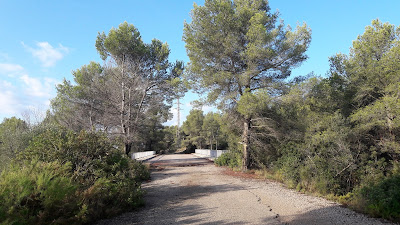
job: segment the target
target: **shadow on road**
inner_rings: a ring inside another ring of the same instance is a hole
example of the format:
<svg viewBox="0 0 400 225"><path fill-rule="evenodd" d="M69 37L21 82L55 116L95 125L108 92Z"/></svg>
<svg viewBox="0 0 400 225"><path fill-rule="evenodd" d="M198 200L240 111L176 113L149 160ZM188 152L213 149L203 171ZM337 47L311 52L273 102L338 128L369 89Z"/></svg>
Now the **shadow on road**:
<svg viewBox="0 0 400 225"><path fill-rule="evenodd" d="M204 158L195 158L191 155L185 155L184 154L185 158L172 158L168 156L170 155L162 155L148 161L152 168L163 167L179 167L194 166L209 165L214 163Z"/></svg>
<svg viewBox="0 0 400 225"><path fill-rule="evenodd" d="M308 211L308 212L290 216L278 218L283 224L294 225L302 225L306 224L315 225L335 225L339 224L348 225L356 225L375 224L373 225L384 224L393 224L383 219L372 219L374 220L373 224L368 218L369 217L357 213L349 209L339 205L335 205L317 209ZM270 218L266 218L265 221L266 222L270 221Z"/></svg>
<svg viewBox="0 0 400 225"><path fill-rule="evenodd" d="M146 206L134 212L127 213L113 219L100 221L97 225L114 224L122 225L133 224L194 224L246 224L243 222L237 221L233 223L220 220L215 220L211 215L216 208L212 206L206 208L199 204L196 204L196 199L216 193L228 192L241 189L241 186L226 184L220 185L210 184L204 185L201 183L193 183L197 176L196 171L198 167L202 167L206 165L212 165L212 162L202 158L195 158L191 155L181 156L185 158L170 157L165 155L149 160L151 167L151 181L144 184ZM181 167L191 167L190 173ZM180 204L186 200L190 200L190 204Z"/></svg>
<svg viewBox="0 0 400 225"><path fill-rule="evenodd" d="M263 190L259 183L249 184L247 179L227 179L222 171L214 167L208 160L188 155L181 154L180 156L166 155L158 156L150 160L151 168L151 181L143 184L143 188L146 192L145 196L146 206L134 212L127 213L113 219L100 221L97 225L106 225L150 224L154 225L177 224L199 224L203 225L214 224L228 225L233 224L330 224L384 224L377 220L370 220L366 217L338 205L324 206L314 203L308 206L305 201L296 205L300 208L290 206L291 202L280 203L274 204L271 197L278 194L276 201L281 201L280 192L274 190L266 192L273 195L263 195Z"/></svg>
<svg viewBox="0 0 400 225"><path fill-rule="evenodd" d="M246 224L243 222L237 221L233 223L220 220L216 221L211 215L216 208L212 207L213 206L205 208L199 204L182 205L181 202L189 199L194 202L199 198L220 192L227 192L240 189L240 186L232 185L210 185L204 186L194 185L182 186L178 184L168 184L164 185L156 185L145 188L147 193L145 198L146 202L146 206L137 211L133 212L127 213L111 220L103 220L96 225L116 224L120 225L137 224L152 224L156 225L173 224L220 224L224 225L235 224ZM162 175L158 174L156 179L162 179ZM168 175L176 176L176 174L172 173Z"/></svg>

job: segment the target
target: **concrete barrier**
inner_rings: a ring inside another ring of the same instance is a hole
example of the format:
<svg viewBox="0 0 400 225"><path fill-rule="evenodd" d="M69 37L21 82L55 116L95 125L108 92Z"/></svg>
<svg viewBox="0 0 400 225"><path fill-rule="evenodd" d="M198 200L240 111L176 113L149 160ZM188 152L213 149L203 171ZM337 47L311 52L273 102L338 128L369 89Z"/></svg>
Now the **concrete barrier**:
<svg viewBox="0 0 400 225"><path fill-rule="evenodd" d="M212 158L217 158L223 154L224 153L228 152L228 150L217 150L201 149L195 149L195 153L200 155Z"/></svg>
<svg viewBox="0 0 400 225"><path fill-rule="evenodd" d="M131 158L136 160L140 160L141 159L150 157L156 154L156 152L154 151L146 151L144 152L136 152L132 153Z"/></svg>

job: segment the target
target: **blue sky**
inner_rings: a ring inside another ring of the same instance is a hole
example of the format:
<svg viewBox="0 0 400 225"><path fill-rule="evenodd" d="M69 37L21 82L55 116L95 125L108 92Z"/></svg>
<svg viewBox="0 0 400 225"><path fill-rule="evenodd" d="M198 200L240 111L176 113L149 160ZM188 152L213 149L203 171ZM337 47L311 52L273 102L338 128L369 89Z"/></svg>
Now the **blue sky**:
<svg viewBox="0 0 400 225"><path fill-rule="evenodd" d="M183 23L190 20L190 11L193 5L193 0L170 0L90 1L43 1L0 0L0 122L3 118L14 116L21 117L26 112L32 112L37 115L48 110L49 100L56 95L55 85L65 79L72 80L71 71L76 69L92 61L101 62L94 45L98 32L105 32L125 21L134 25L140 32L144 41L148 43L151 39L156 38L168 43L171 49L170 60L174 61L178 59L188 62L182 38ZM347 54L352 43L372 20L378 18L384 22L388 22L396 26L400 26L400 1L394 0L383 0L379 1L369 0L340 0L332 1L310 0L299 1L291 0L269 0L272 11L279 10L281 17L287 25L295 27L297 23L306 22L312 30L312 40L308 53L309 59L298 68L293 71L293 76L304 75L313 72L318 75L324 75L329 68L328 57L340 52ZM180 118L185 118L191 107L189 102L197 99L196 95L189 93L183 100L183 110ZM209 111L211 107L206 106L202 110ZM202 5L204 1L195 1L198 5ZM168 124L177 123L174 118ZM171 111L176 115L176 110Z"/></svg>

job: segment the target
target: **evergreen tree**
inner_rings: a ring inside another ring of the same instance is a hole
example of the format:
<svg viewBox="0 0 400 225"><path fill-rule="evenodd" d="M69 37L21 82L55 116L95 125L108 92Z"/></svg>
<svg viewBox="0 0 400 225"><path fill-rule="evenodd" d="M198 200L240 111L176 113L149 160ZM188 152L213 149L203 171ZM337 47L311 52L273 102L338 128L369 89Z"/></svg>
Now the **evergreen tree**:
<svg viewBox="0 0 400 225"><path fill-rule="evenodd" d="M311 32L306 24L297 27L296 31L291 31L290 27L285 27L283 22L278 23L279 13L271 13L267 2L263 0L248 1L244 0L206 0L204 6L199 6L195 4L191 14L193 20L189 23L185 23L183 36L190 61L188 68L189 79L195 83L194 89L208 92L208 101L212 103L219 102L222 109L235 108L238 101L244 96L259 90L273 91L273 87L275 83L288 77L292 68L301 64L308 57L304 54L310 44ZM243 169L247 169L249 165L249 150L250 138L249 138L252 116L244 113L242 120Z"/></svg>

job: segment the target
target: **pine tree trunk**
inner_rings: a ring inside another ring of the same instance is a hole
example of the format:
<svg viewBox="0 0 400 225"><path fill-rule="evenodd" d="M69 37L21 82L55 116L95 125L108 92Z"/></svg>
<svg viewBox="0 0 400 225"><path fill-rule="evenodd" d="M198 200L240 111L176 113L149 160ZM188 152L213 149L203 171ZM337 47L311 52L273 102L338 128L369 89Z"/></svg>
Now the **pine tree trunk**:
<svg viewBox="0 0 400 225"><path fill-rule="evenodd" d="M242 170L245 171L248 169L250 160L249 159L249 148L250 140L249 138L250 118L246 118L243 125L244 125L242 140L243 148L243 155L242 166Z"/></svg>
<svg viewBox="0 0 400 225"><path fill-rule="evenodd" d="M122 132L125 136L125 124L124 120L125 108L125 94L124 90L125 86L124 87L124 82L122 82L121 87L121 104L120 119Z"/></svg>
<svg viewBox="0 0 400 225"><path fill-rule="evenodd" d="M130 157L129 152L130 154L132 143L125 143L125 150L124 148L125 154L129 157Z"/></svg>
<svg viewBox="0 0 400 225"><path fill-rule="evenodd" d="M120 114L121 130L125 138L126 138L126 127L124 115L125 115L125 89L125 85L124 81L122 81L121 86L121 109ZM124 59L123 57L122 65L122 69L121 74L122 74L122 78L124 78Z"/></svg>

